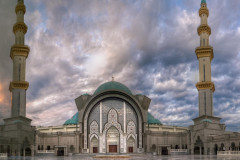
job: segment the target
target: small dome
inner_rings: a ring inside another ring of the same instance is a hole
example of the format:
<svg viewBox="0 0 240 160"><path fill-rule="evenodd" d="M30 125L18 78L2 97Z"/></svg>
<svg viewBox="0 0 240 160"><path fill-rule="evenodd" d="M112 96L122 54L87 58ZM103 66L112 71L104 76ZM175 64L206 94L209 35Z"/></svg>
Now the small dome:
<svg viewBox="0 0 240 160"><path fill-rule="evenodd" d="M200 121L203 122L207 122L212 123L212 121L208 119L204 119Z"/></svg>
<svg viewBox="0 0 240 160"><path fill-rule="evenodd" d="M201 0L201 4L206 3L206 0Z"/></svg>
<svg viewBox="0 0 240 160"><path fill-rule="evenodd" d="M78 111L72 118L67 120L68 121L65 121L64 125L77 125L78 123Z"/></svg>
<svg viewBox="0 0 240 160"><path fill-rule="evenodd" d="M162 125L162 123L157 119L152 116L151 113L148 112L148 124L153 124Z"/></svg>
<svg viewBox="0 0 240 160"><path fill-rule="evenodd" d="M85 96L90 96L90 94L86 93L81 95Z"/></svg>
<svg viewBox="0 0 240 160"><path fill-rule="evenodd" d="M114 81L109 81L111 82L107 82L99 86L94 93L94 95L95 95L102 92L109 90L116 90L124 92L129 94L132 95L132 93L129 88L124 85L121 83Z"/></svg>

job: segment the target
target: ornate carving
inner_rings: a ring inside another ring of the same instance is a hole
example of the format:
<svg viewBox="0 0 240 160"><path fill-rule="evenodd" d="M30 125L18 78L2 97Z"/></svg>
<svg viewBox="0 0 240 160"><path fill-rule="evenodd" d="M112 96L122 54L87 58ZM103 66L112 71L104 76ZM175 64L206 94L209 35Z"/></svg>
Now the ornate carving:
<svg viewBox="0 0 240 160"><path fill-rule="evenodd" d="M23 89L27 90L29 86L29 83L25 81L13 81L12 83L11 81L9 88L10 92L12 92L12 89L15 89L13 88L18 89Z"/></svg>
<svg viewBox="0 0 240 160"><path fill-rule="evenodd" d="M118 117L117 117L115 125L106 125L108 124L109 114L108 116L104 116L105 110L109 112L105 112L110 114L110 110L107 108L103 107L102 109L103 117L101 118L106 119L108 120L102 122L106 124L105 125L103 129L103 133L99 136L100 149L99 147L100 152L106 152L106 131L105 133L106 128L108 128L112 126L114 126L118 129L121 129L119 130L120 136L120 146L118 147L123 147L124 143L126 143L126 136L124 139L123 131L122 131L120 122L117 122L122 120L120 119L119 121ZM88 145L88 137L89 139L87 132L88 132L88 128L90 125L89 126L86 124L90 123L88 122L91 110L96 104L105 98L112 97L121 98L124 100L128 101L128 100L118 94L114 94L112 95L108 95L102 96L96 99L95 102L97 103L92 103L92 105L88 106L84 115L84 148L87 149ZM138 127L136 127L136 129L138 128L138 131L136 130L136 137L140 136L139 137L138 141L135 142L139 144L139 148L142 148L142 126L142 122L141 113L137 107L138 106L132 105L133 109L136 111L136 115L138 118L135 123ZM131 119L128 119L129 115L127 113L127 121L131 120L135 121L133 118L132 120L132 115L131 117L130 115ZM116 106L115 104L113 105L112 105L107 106L115 109ZM119 106L119 111L120 111L122 106L123 105ZM129 103L131 104L131 100Z"/></svg>
<svg viewBox="0 0 240 160"><path fill-rule="evenodd" d="M211 28L206 24L201 24L198 28L197 30L199 35L200 36L202 32L207 32L209 36L210 34L211 36Z"/></svg>
<svg viewBox="0 0 240 160"><path fill-rule="evenodd" d="M18 4L15 9L16 15L18 11L23 11L24 15L26 11L26 8L24 4Z"/></svg>
<svg viewBox="0 0 240 160"><path fill-rule="evenodd" d="M117 113L115 109L111 109L109 112L108 117L108 123L112 124L116 124L117 122Z"/></svg>
<svg viewBox="0 0 240 160"><path fill-rule="evenodd" d="M127 126L127 134L133 133L134 135L136 132L136 127L134 122L133 121L129 121L128 125Z"/></svg>
<svg viewBox="0 0 240 160"><path fill-rule="evenodd" d="M208 89L212 90L213 93L215 91L215 87L213 82L199 82L196 84L196 88L199 90Z"/></svg>
<svg viewBox="0 0 240 160"><path fill-rule="evenodd" d="M195 50L196 55L198 59L204 57L210 57L210 61L211 60L214 58L213 49L211 46L206 46L208 47L197 47Z"/></svg>
<svg viewBox="0 0 240 160"><path fill-rule="evenodd" d="M17 22L13 27L13 32L16 34L17 31L23 32L25 35L28 29L27 25L23 22Z"/></svg>
<svg viewBox="0 0 240 160"><path fill-rule="evenodd" d="M12 59L16 56L23 56L27 58L30 50L28 46L22 45L14 45L11 47L11 51L10 56Z"/></svg>
<svg viewBox="0 0 240 160"><path fill-rule="evenodd" d="M90 126L90 134L96 133L97 135L99 133L98 128L98 123L95 121L93 121Z"/></svg>
<svg viewBox="0 0 240 160"><path fill-rule="evenodd" d="M199 10L199 16L201 17L202 14L206 14L208 18L209 15L209 11L208 8L204 7L201 7Z"/></svg>

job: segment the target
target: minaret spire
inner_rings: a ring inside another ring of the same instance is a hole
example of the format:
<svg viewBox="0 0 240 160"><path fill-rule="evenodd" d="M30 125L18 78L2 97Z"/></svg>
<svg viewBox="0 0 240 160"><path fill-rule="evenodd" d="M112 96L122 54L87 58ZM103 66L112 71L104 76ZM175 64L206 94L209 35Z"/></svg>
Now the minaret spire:
<svg viewBox="0 0 240 160"><path fill-rule="evenodd" d="M27 32L27 26L24 22L24 15L26 11L26 8L24 4L24 0L18 0L18 2L15 9L16 15L17 17L16 22L13 27L13 32L15 35L15 43L11 48L10 56L13 61L13 80L10 84L10 85L9 89L12 94L12 111L11 116L14 117L21 116L25 117L26 115L26 90L28 89L29 83L25 80L26 60L28 56L30 50L28 46L26 46L24 41L26 32Z"/></svg>
<svg viewBox="0 0 240 160"><path fill-rule="evenodd" d="M206 0L202 0L201 3L201 7L199 10L199 15L201 19L201 23L197 30L198 34L200 37L200 46L196 48L195 52L197 57L199 61L199 81L196 85L197 90L198 88L199 96L199 116L213 116L213 92L215 91L215 87L213 82L211 80L211 62L214 56L213 52L213 48L209 45L209 37L211 34L211 29L208 24L209 9L208 11Z"/></svg>

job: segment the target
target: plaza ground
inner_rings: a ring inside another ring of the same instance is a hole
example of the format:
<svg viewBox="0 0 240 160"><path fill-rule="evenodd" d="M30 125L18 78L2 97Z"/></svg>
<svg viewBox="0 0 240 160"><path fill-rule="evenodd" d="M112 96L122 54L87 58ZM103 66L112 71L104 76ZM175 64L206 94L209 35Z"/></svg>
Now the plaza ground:
<svg viewBox="0 0 240 160"><path fill-rule="evenodd" d="M207 155L181 155L163 156L154 156L150 154L147 154L143 155L125 155L131 157L129 158L96 158L96 155L82 155L64 156L50 156L43 155L45 156L27 157L16 157L0 158L0 160L4 159L7 160L121 160L119 159L126 160L240 160L240 156L225 156Z"/></svg>

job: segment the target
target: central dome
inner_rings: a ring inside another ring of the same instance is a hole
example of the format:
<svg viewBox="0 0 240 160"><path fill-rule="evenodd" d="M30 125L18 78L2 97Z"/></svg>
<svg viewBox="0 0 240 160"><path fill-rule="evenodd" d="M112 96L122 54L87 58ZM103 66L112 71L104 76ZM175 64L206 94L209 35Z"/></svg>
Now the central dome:
<svg viewBox="0 0 240 160"><path fill-rule="evenodd" d="M128 94L132 95L132 93L129 88L124 85L121 83L114 81L109 81L111 82L107 82L101 85L95 90L94 95L95 95L102 92L110 90L116 90L124 92Z"/></svg>

